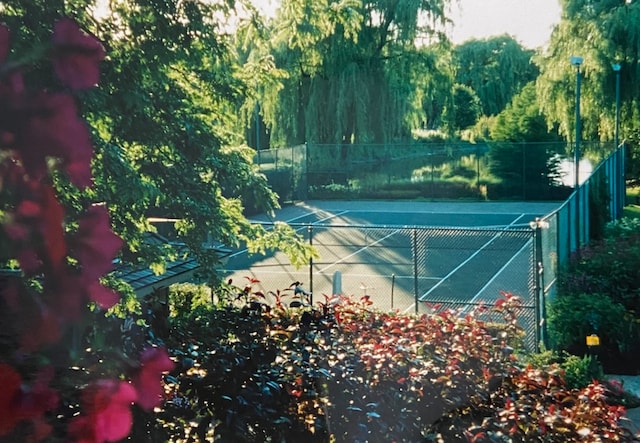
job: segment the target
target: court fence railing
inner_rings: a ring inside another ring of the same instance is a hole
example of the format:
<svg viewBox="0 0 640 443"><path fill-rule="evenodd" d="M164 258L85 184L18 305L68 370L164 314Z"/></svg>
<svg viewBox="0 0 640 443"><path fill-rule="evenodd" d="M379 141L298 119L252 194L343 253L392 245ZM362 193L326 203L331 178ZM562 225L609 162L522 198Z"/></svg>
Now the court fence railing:
<svg viewBox="0 0 640 443"><path fill-rule="evenodd" d="M504 291L519 296L522 302L519 322L527 333L525 341L528 349L534 349L538 334L539 314L535 301L534 231L527 224L508 228L479 228L323 224L303 224L289 223L292 227L317 250L319 257L310 261L307 266L297 269L289 264L283 253L277 253L276 260L263 260L257 256L249 269L235 275L234 279L251 277L258 281L253 288L264 293L289 287L293 282L302 282L300 289L308 293L307 301L312 305L337 293L358 298L367 297L377 309L419 314L434 312L440 309L452 309L461 312L470 312L481 306L491 307ZM227 269L238 269L231 257L225 265ZM270 223L263 223L268 230Z"/></svg>
<svg viewBox="0 0 640 443"><path fill-rule="evenodd" d="M539 293L538 298L541 311L539 330L541 343L548 344L548 338L546 330L546 306L553 301L558 289L558 276L560 271L581 248L588 245L590 241L600 239L603 235L605 226L608 222L621 219L626 202L625 169L625 162L627 151L625 144L621 144L618 148L596 166L587 179L555 210L538 221L538 228L536 260L539 270Z"/></svg>
<svg viewBox="0 0 640 443"><path fill-rule="evenodd" d="M282 202L316 199L373 198L394 198L401 197L492 200L564 200L572 191L573 183L566 183L575 168L573 162L573 145L565 142L421 142L362 144L327 144L307 143L289 147L255 151L254 160ZM613 151L611 143L584 141L581 148L584 173L592 165L597 165Z"/></svg>
<svg viewBox="0 0 640 443"><path fill-rule="evenodd" d="M320 253L320 259L312 260L305 269L295 269L284 256L276 270L256 263L245 274L255 273L266 291L287 286L294 281L307 282L306 289L316 298L334 294L337 277L343 294L367 296L381 309L400 309L409 312L427 312L437 306L465 311L482 304L490 304L503 292L510 292L522 298L520 322L526 333L525 348L535 351L548 344L546 314L548 303L553 300L557 290L559 271L579 249L601 234L606 222L620 218L625 202L625 148L624 143L603 159L588 176L555 211L529 223L529 228L518 229L450 228L304 224L291 226L307 235L308 240ZM470 279L439 284L429 271L434 266L445 266L447 260L456 260L456 249L464 256L482 251L482 266L469 268ZM490 261L502 256L502 267L490 279L477 278ZM470 287L482 284L479 291ZM304 181L302 173L296 180ZM454 252L452 256L443 251Z"/></svg>

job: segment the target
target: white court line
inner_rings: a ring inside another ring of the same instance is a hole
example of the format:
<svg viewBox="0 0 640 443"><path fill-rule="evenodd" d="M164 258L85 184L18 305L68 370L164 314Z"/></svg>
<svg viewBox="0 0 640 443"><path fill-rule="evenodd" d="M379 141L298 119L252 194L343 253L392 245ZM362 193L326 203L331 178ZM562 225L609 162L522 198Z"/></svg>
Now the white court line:
<svg viewBox="0 0 640 443"><path fill-rule="evenodd" d="M311 225L319 223L333 218L338 217L346 213L350 212L349 210L345 210L338 213L328 213L329 215L316 221L312 223L308 223L308 225ZM328 211L324 211L320 210L322 211L316 211L298 216L291 219L285 221L285 223L289 223L293 222L298 219L310 216L310 215L314 215L321 212L326 213ZM298 228L301 229L303 228Z"/></svg>
<svg viewBox="0 0 640 443"><path fill-rule="evenodd" d="M308 274L308 269L293 272L284 270L280 271L276 270L275 271L263 272L259 271L263 274L276 275L287 275L293 273L304 274ZM369 274L365 273L350 273L347 275L355 277L363 278L367 277L378 278L382 277L383 278L389 276L382 276L376 273ZM413 280L414 276L408 276L396 275L396 280L405 279L409 279ZM332 274L324 274L320 271L313 274L316 275L332 276ZM437 279L436 277L421 277L421 279L426 280ZM226 270L229 271L241 271L245 269L238 269L236 270ZM262 268L258 267L252 267L251 270ZM272 267L274 266L268 265L265 267Z"/></svg>
<svg viewBox="0 0 640 443"><path fill-rule="evenodd" d="M474 304L481 294L486 290L488 286L494 282L497 278L517 257L519 255L531 244L532 240L531 237L520 249L517 253L512 256L505 265L501 267L499 271L483 286L471 300L464 303L469 303L469 305ZM464 313L470 308L470 306L461 311Z"/></svg>
<svg viewBox="0 0 640 443"><path fill-rule="evenodd" d="M345 210L336 214L331 214L317 221L312 223L308 223L307 226L322 222L323 221L328 220L335 217L338 217L346 213L350 212L349 210ZM285 223L290 223L297 219L303 218L317 213L321 211L317 211L310 213L301 215L285 221ZM249 249L245 248L229 255L228 257L231 258L246 253ZM297 232L305 228L301 227L294 230ZM222 271L230 271L226 269ZM326 212L325 210L321 212Z"/></svg>
<svg viewBox="0 0 640 443"><path fill-rule="evenodd" d="M494 236L481 247L465 260L445 276L435 285L425 293L419 297L419 301L421 301L428 296L428 295L452 276L461 268L470 261L484 249L497 239L503 234L503 230ZM523 213L511 223L506 227L510 227L516 224L517 221L527 215ZM414 302L402 313L406 313L415 308L415 302Z"/></svg>
<svg viewBox="0 0 640 443"><path fill-rule="evenodd" d="M368 249L369 247L379 243L388 238L394 235L400 231L400 229L398 229L393 232L368 245L363 247L341 259L332 263L319 271L319 273L322 273L328 269L344 261L349 258L354 256Z"/></svg>

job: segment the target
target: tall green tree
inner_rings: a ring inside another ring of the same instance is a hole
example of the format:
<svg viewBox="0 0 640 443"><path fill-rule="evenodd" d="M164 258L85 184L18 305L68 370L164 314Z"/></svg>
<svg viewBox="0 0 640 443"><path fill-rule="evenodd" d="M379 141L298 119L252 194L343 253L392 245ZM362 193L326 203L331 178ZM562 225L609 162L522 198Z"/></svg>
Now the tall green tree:
<svg viewBox="0 0 640 443"><path fill-rule="evenodd" d="M482 114L487 116L496 115L503 110L513 97L525 85L536 78L538 70L532 61L534 51L523 48L512 36L502 35L485 39L471 39L455 47L453 51L453 61L455 68L455 82L472 88L480 99Z"/></svg>
<svg viewBox="0 0 640 443"><path fill-rule="evenodd" d="M582 56L584 61L579 70L582 76L581 89L581 111L583 140L609 140L613 138L615 123L615 74L611 65L618 62L621 66L621 137L627 137L637 132L640 125L640 29L637 25L640 21L640 5L637 1L611 0L562 0L563 9L561 22L553 31L548 49L535 60L542 71L537 83L539 102L550 124L558 124L560 132L569 140L574 139L575 126L576 68L570 62L570 56Z"/></svg>
<svg viewBox="0 0 640 443"><path fill-rule="evenodd" d="M423 116L424 120L422 126L426 129L437 129L441 127L445 124L443 112L451 97L454 79L454 69L452 63L452 54L450 44L435 44L417 49L423 54L423 59L422 70L416 68L418 94L420 94Z"/></svg>
<svg viewBox="0 0 640 443"><path fill-rule="evenodd" d="M238 112L247 88L243 67L236 58L228 31L232 19L237 19L234 2L159 0L114 0L108 3L109 8L99 16L92 14L94 2L79 0L13 0L4 10L7 20L15 22L19 31L14 37L18 44L33 44L45 38L41 23L49 24L60 15L72 15L104 42L108 54L99 88L84 97L84 113L93 130L97 148L94 188L77 193L61 182L70 203L78 199L105 202L110 210L114 230L126 240L129 255L160 266L164 260L176 256L173 250L149 249L144 242L144 232L151 229L147 217L158 216L179 219L177 226L180 238L199 261L209 277L214 278L219 255L209 246L210 241L230 246L244 244L256 251L281 246L290 253L293 260L302 259L308 251L291 228L283 225L269 232L249 222L244 213L244 201L258 202L265 211L277 207L277 198L252 160L253 150L240 144L243 134L239 131Z"/></svg>
<svg viewBox="0 0 640 443"><path fill-rule="evenodd" d="M501 179L505 188L522 189L525 196L543 198L551 187L557 184L559 177L559 164L557 155L560 146L564 147L557 133L549 131L544 117L537 102L535 83L531 81L517 94L502 112L497 115L490 130L491 139L490 148L490 169L492 174Z"/></svg>
<svg viewBox="0 0 640 443"><path fill-rule="evenodd" d="M416 121L423 120L421 99L417 93L416 82L430 62L423 52L417 51L416 42L421 38L427 41L438 41L438 31L445 22L445 0L399 0L389 1L323 0L283 0L272 30L272 51L277 66L287 72L287 77L277 89L277 94L266 90L261 100L268 103L263 116L272 129L272 141L277 145L287 145L304 142L325 143L382 142L407 137Z"/></svg>
<svg viewBox="0 0 640 443"><path fill-rule="evenodd" d="M557 133L549 130L537 100L535 82L530 82L517 94L513 98L503 111L498 114L490 130L491 139L495 141L524 142L538 142L559 141Z"/></svg>
<svg viewBox="0 0 640 443"><path fill-rule="evenodd" d="M455 84L452 89L451 98L449 103L445 109L445 113L447 124L452 131L459 131L468 128L476 123L481 113L481 106L479 98L473 89L468 86L460 84Z"/></svg>

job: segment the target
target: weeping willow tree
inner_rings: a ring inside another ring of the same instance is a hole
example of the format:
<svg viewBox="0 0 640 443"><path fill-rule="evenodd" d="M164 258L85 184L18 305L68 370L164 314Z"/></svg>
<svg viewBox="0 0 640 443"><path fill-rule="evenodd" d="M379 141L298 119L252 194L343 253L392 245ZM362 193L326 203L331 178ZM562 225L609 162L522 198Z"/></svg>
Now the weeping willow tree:
<svg viewBox="0 0 640 443"><path fill-rule="evenodd" d="M616 75L612 68L613 63L621 64L621 132L622 136L637 138L640 128L640 29L640 2L625 0L562 0L563 9L562 20L552 33L549 48L536 59L542 72L537 81L537 91L539 103L550 125L558 124L560 133L570 141L575 131L576 69L570 62L570 56L581 56L584 60L580 68L582 77L581 88L582 139L593 140L612 140L615 128L615 93Z"/></svg>
<svg viewBox="0 0 640 443"><path fill-rule="evenodd" d="M348 0L284 0L269 28L271 45L270 53L281 76L277 81L261 85L254 98L259 101L261 117L271 129L271 141L274 146L290 145L304 142L321 143L378 143L408 137L411 129L425 120L422 99L426 83L423 79L435 65L430 55L416 46L418 41L434 43L443 39L442 30L446 21L446 0L378 0L370 1ZM264 57L259 49L247 59Z"/></svg>
<svg viewBox="0 0 640 443"><path fill-rule="evenodd" d="M455 78L457 83L468 86L474 90L480 100L483 114L487 116L496 115L503 110L513 97L517 93L529 82L535 79L539 71L531 61L534 51L523 48L512 36L504 35L484 39L471 39L455 47L453 58L456 71Z"/></svg>

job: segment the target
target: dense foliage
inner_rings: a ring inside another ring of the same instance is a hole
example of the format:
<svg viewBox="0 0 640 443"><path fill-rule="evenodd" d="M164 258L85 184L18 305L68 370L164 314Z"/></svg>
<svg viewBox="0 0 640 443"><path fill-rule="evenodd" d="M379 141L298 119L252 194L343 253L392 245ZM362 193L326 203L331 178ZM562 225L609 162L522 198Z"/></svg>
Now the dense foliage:
<svg viewBox="0 0 640 443"><path fill-rule="evenodd" d="M13 29L13 58L19 60L29 48L40 49L49 37L43 23L49 23L66 13L72 14L101 40L107 51L107 57L102 63L101 87L84 93L81 111L89 124L96 149L96 157L92 164L95 186L89 190L57 185L61 198L70 206L89 201L106 201L114 231L126 241L121 259L141 262L161 271L166 260L175 258L178 252L170 247L155 247L145 243L145 233L154 229L148 221L151 216L175 220L178 239L187 245L189 254L197 258L202 273L213 281L220 257L216 245L223 244L230 247L243 243L256 252L278 246L290 253L293 261L304 260L309 251L293 230L282 224L268 232L246 220L246 210L270 211L278 206L277 197L270 189L264 176L252 162L253 151L242 143L243 128L239 119L239 109L248 89L246 78L250 76L237 61L230 36L225 29L227 21L237 16L234 2L122 1L102 2L103 9L98 11L94 1L76 1L13 0L0 6L4 19ZM34 84L48 85L52 82L50 73L36 65L27 75Z"/></svg>
<svg viewBox="0 0 640 443"><path fill-rule="evenodd" d="M253 291L250 280L245 288L235 288L240 305L214 308L211 304L196 303L191 311L184 311L171 318L171 333L168 342L180 364L167 379L169 398L152 428L170 438L212 439L223 442L330 442L395 442L594 441L631 441L631 434L618 422L624 409L608 404L606 387L596 383L577 391L566 388L561 369L520 366L510 345L519 340L519 331L515 324L520 301L508 293L491 308L479 310L463 317L450 310L437 310L431 315L414 316L374 310L367 298L329 297L314 308L304 305L289 290L266 294ZM480 317L503 324L481 321Z"/></svg>
<svg viewBox="0 0 640 443"><path fill-rule="evenodd" d="M472 88L463 84L454 84L452 91L452 97L448 107L445 110L445 120L452 131L459 131L468 128L476 123L481 113L480 102L479 98Z"/></svg>
<svg viewBox="0 0 640 443"><path fill-rule="evenodd" d="M427 52L418 50L418 42L439 42L446 19L446 1L430 0L391 2L373 0L367 1L342 1L284 0L268 29L269 45L252 44L251 60L271 54L275 65L286 73L276 81L264 85L259 92L261 114L271 129L272 142L277 146L304 143L378 143L410 137L410 129L423 119L421 95L424 85L437 76L433 72L436 61Z"/></svg>
<svg viewBox="0 0 640 443"><path fill-rule="evenodd" d="M65 205L55 183L66 183L67 188L92 189L91 162L94 154L87 127L79 115L77 99L81 92L96 85L99 77L99 63L105 56L104 48L95 37L82 31L75 20L64 18L56 21L49 42L38 51L25 53L22 59L9 58L11 30L0 23L0 267L0 376L4 385L0 400L0 441L57 441L100 442L120 440L128 436L132 426L132 407L150 411L161 401L161 373L174 367L165 350L143 336L132 346L126 346L120 333L106 344L104 339L107 329L100 328L99 320L106 321L104 312L118 303L121 296L105 283L105 275L111 268L123 241L111 231L107 207L95 201L78 202L75 206ZM52 71L51 82L46 89L26 75L33 67Z"/></svg>
<svg viewBox="0 0 640 443"><path fill-rule="evenodd" d="M311 254L293 231L282 224L269 233L246 220L244 202L251 201L268 211L278 202L252 160L253 151L241 143L249 119L269 131L276 142L330 141L334 143L383 142L407 137L416 126L448 123L438 108L472 112L454 123L461 130L478 117L474 93L486 112L499 112L519 86L504 91L479 89L484 75L498 80L495 61L464 82L454 76L462 72L445 66L454 58L439 32L446 21L446 1L285 1L277 18L266 27L249 5L245 15L235 13L235 1L110 0L105 17L97 15L95 0L13 0L0 4L5 25L0 25L0 279L0 372L5 388L0 399L0 439L7 440L117 441L132 433L133 441L212 435L223 441L499 441L630 441L630 434L619 425L622 409L608 405L606 388L595 383L580 391L567 389L560 371L520 366L511 355L516 297L508 296L494 308L508 317L500 335L479 317L492 314L484 310L462 318L448 310L419 318L371 310L368 301L329 298L319 308L287 306L287 291L268 295L253 292L250 284L239 292L240 308L194 303L186 293L163 334L178 365L166 381L167 401L156 416L151 412L161 399L160 374L174 367L150 326L159 319L133 315L124 320L103 315L121 299L104 278L123 244L122 259L161 265L177 253L172 248L152 250L143 242L149 215L176 218L178 234L211 277L219 258L212 244L246 244L253 252L281 246L295 259ZM565 59L575 51L584 54L585 134L589 137L611 138L614 77L608 64L615 59L623 64L622 127L632 136L638 135L637 2L585 2L567 0L549 52L537 58L542 70L535 97L550 126L571 138L574 72ZM602 334L603 350L619 361L638 350L638 239L629 235L581 250L551 312L557 342L581 352L583 335L591 331ZM495 119L517 139L545 133L529 86ZM469 100L450 102L456 83L464 83ZM103 65L102 89L86 90L97 82L98 64ZM521 63L526 52L503 40ZM102 40L82 32L69 14ZM533 174L548 177L541 160ZM57 22L52 38L48 24Z"/></svg>
<svg viewBox="0 0 640 443"><path fill-rule="evenodd" d="M538 69L533 63L532 58L534 54L533 50L523 48L512 36L502 35L485 39L471 39L453 48L453 60L455 68L455 82L468 86L476 93L480 101L482 114L488 116L499 114L519 91L528 83L534 80L538 74Z"/></svg>
<svg viewBox="0 0 640 443"><path fill-rule="evenodd" d="M536 101L535 84L531 82L523 87L491 122L489 128L490 142L490 169L492 174L501 180L495 195L509 196L520 195L525 199L544 198L542 199L557 198L561 196L559 189L562 177L559 171L560 156L564 153L565 147L558 136L549 132L543 115Z"/></svg>
<svg viewBox="0 0 640 443"><path fill-rule="evenodd" d="M594 242L578 251L571 259L566 269L561 270L557 297L551 304L549 314L549 322L551 337L559 348L569 350L578 355L586 353L585 336L594 333L601 337L601 357L606 370L612 372L637 373L640 369L635 357L640 347L640 331L638 327L638 313L640 309L640 242L637 229L637 224L624 219L608 225L607 234L603 240Z"/></svg>

